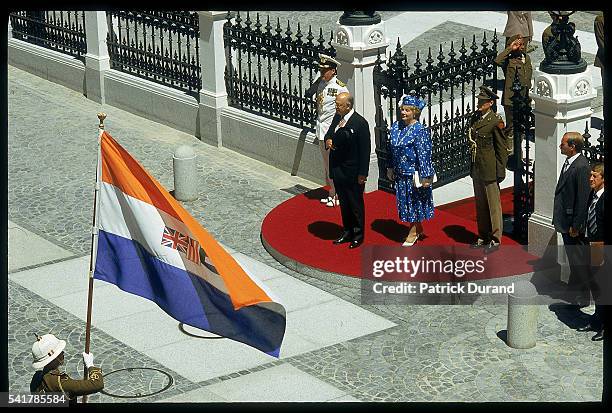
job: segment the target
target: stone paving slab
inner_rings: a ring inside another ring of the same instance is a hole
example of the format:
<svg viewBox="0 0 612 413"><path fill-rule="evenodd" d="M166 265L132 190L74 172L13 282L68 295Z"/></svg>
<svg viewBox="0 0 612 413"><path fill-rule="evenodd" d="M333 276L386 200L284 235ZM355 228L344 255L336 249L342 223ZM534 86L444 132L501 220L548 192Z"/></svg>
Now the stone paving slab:
<svg viewBox="0 0 612 413"><path fill-rule="evenodd" d="M262 371L207 386L206 390L233 401L242 402L246 401L269 402L287 401L292 402L322 402L347 396L344 392L288 364L283 364Z"/></svg>
<svg viewBox="0 0 612 413"><path fill-rule="evenodd" d="M74 254L33 233L22 227L9 221L8 224L8 246L9 252L8 271L13 272L22 268L41 264L47 262L62 259L68 257L75 255ZM20 253L15 253L11 254L11 251L19 251Z"/></svg>

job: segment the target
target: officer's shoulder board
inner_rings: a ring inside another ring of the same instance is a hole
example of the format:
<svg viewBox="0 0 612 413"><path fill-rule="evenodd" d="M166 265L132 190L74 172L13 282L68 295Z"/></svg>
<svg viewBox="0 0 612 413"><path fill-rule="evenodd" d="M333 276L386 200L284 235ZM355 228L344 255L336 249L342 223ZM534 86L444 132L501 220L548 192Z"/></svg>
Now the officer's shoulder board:
<svg viewBox="0 0 612 413"><path fill-rule="evenodd" d="M338 79L336 79L336 83L340 86L342 87L346 87L346 83L345 83L342 81Z"/></svg>
<svg viewBox="0 0 612 413"><path fill-rule="evenodd" d="M503 130L505 127L504 121L503 120L499 114L495 113L495 119L496 125L498 128Z"/></svg>

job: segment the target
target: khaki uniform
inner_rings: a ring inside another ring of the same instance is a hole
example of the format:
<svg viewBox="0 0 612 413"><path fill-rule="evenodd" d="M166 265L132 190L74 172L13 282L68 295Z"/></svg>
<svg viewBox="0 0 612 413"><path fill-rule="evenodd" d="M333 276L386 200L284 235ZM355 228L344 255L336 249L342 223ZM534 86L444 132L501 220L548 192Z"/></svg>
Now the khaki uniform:
<svg viewBox="0 0 612 413"><path fill-rule="evenodd" d="M75 380L71 378L65 373L60 372L57 368L46 372L41 379L42 371L37 372L32 379L31 390L34 392L60 392L66 394L72 404L76 401L76 397L95 393L103 389L104 385L102 373L100 368L93 366L88 369L88 379Z"/></svg>
<svg viewBox="0 0 612 413"><path fill-rule="evenodd" d="M502 96L502 106L503 104L506 120L506 133L509 139L508 146L512 154L514 145L512 142L513 136L513 103L512 98L514 94L512 86L517 72L521 86L521 92L522 96L528 96L529 90L531 86L532 70L531 58L528 55L523 53L519 56L515 54L511 54L511 49L508 47L495 58L495 63L503 69L505 76L504 90Z"/></svg>
<svg viewBox="0 0 612 413"><path fill-rule="evenodd" d="M495 112L490 110L480 118L478 111L471 119L468 134L468 140L470 144L471 162L470 176L472 177L477 211L478 234L480 239L486 242L492 241L497 244L501 242L503 223L500 197L499 182L505 178L505 170L508 154L508 149L505 136L503 132L504 126L502 118Z"/></svg>

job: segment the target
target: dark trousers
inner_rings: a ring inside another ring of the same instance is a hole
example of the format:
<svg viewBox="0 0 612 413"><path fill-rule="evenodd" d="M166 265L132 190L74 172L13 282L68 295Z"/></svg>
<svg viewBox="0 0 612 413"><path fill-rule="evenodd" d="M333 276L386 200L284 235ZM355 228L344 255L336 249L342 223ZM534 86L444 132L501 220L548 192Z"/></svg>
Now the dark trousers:
<svg viewBox="0 0 612 413"><path fill-rule="evenodd" d="M576 237L572 237L567 233L562 233L563 240L570 267L570 275L568 283L568 288L571 295L567 298L573 303L583 305L589 305L590 301L590 252L588 244L585 239L583 233Z"/></svg>
<svg viewBox="0 0 612 413"><path fill-rule="evenodd" d="M336 191L340 205L343 227L344 231L348 233L353 239L359 240L364 238L365 221L364 192L365 185L359 185L357 182L353 183L347 183L334 181Z"/></svg>

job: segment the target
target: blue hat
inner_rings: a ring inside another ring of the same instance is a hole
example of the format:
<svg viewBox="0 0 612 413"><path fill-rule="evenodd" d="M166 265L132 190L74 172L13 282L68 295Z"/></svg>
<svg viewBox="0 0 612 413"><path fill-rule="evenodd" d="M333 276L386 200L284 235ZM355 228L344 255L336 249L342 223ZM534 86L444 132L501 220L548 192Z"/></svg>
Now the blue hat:
<svg viewBox="0 0 612 413"><path fill-rule="evenodd" d="M426 106L426 102L422 99L416 96L409 95L405 95L401 98L400 102L400 106L404 106L405 105L417 107L420 111L421 110Z"/></svg>

